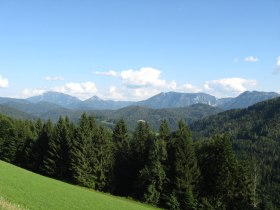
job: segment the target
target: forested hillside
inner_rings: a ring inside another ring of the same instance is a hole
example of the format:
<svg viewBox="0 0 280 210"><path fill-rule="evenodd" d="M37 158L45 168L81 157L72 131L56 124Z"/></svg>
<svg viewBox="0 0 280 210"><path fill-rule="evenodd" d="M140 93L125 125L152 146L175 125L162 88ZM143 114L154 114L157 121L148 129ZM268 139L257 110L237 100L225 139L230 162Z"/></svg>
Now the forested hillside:
<svg viewBox="0 0 280 210"><path fill-rule="evenodd" d="M183 121L179 121L176 131L171 132L166 120L159 122L160 126L158 131L154 132L147 123L140 121L130 135L126 123L122 120L117 121L112 133L106 128L97 124L95 117L83 114L78 124L74 124L67 118L60 118L57 123L37 121L16 120L0 115L0 159L12 163L41 174L71 183L97 190L111 193L117 195L134 198L143 202L168 209L193 209L197 210L212 209L250 209L272 209L274 205L278 205L276 198L277 194L273 197L266 193L269 189L276 192L279 187L279 181L275 175L273 185L267 185L259 179L261 175L254 161L250 158L238 158L231 145L230 138L226 135L214 135L210 140L193 143L191 131ZM272 174L267 173L267 179L272 178Z"/></svg>
<svg viewBox="0 0 280 210"><path fill-rule="evenodd" d="M194 135L194 138L198 140L210 138L214 135L223 133L228 135L232 140L235 150L240 157L245 157L251 161L251 166L256 178L258 194L263 196L272 201L279 207L280 207L280 159L280 98L276 98L274 99L259 103L246 109L232 110L208 117L191 124L191 129Z"/></svg>

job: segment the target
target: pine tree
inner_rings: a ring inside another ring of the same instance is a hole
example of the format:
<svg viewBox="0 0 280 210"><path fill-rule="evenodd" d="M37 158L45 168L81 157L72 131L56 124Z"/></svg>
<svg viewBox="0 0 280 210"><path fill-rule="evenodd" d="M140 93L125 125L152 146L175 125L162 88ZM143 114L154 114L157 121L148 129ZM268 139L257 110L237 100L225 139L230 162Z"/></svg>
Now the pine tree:
<svg viewBox="0 0 280 210"><path fill-rule="evenodd" d="M49 121L48 119L47 123L44 123L39 134L38 139L32 150L32 156L34 163L34 170L38 172L43 172L42 170L44 158L47 156L48 146L51 140L52 135L53 131L53 127L52 123L49 118Z"/></svg>
<svg viewBox="0 0 280 210"><path fill-rule="evenodd" d="M114 129L112 138L114 146L113 155L114 155L113 174L111 187L111 191L115 194L123 196L128 196L130 191L131 185L126 182L131 179L130 178L130 166L131 162L130 157L130 137L128 133L127 127L123 119L120 119L116 124L115 129Z"/></svg>
<svg viewBox="0 0 280 210"><path fill-rule="evenodd" d="M234 197L236 192L235 191L237 179L237 169L238 163L234 153L229 139L227 136L223 135L224 136L214 136L213 140L203 146L202 147L199 152L199 164L202 176L202 185L200 191L201 197L207 197L216 202L221 201L222 203L227 205L233 202Z"/></svg>
<svg viewBox="0 0 280 210"><path fill-rule="evenodd" d="M77 129L75 129L75 139L72 146L70 154L71 164L71 170L73 177L73 182L79 185L84 186L95 189L95 182L96 178L94 174L91 162L94 155L94 149L92 140L96 134L97 130L96 122L94 117L87 117L85 113L81 117L79 125Z"/></svg>
<svg viewBox="0 0 280 210"><path fill-rule="evenodd" d="M170 135L170 131L167 120L164 119L161 123L159 130L159 138L166 141L168 140Z"/></svg>
<svg viewBox="0 0 280 210"><path fill-rule="evenodd" d="M69 181L72 177L70 169L71 167L70 157L69 155L73 140L73 133L74 127L69 121L67 117L64 119L60 117L57 124L55 125L52 137L48 145L48 150L43 162L43 172L49 175L59 179Z"/></svg>
<svg viewBox="0 0 280 210"><path fill-rule="evenodd" d="M142 198L144 202L153 204L154 205L158 205L158 204L162 195L164 185L166 178L166 174L164 168L163 163L166 159L167 155L166 146L166 142L160 139L158 139L152 134L147 141L147 145L148 155L147 160L143 169L139 173L140 175L138 179L140 183L143 190L143 196Z"/></svg>
<svg viewBox="0 0 280 210"><path fill-rule="evenodd" d="M1 116L0 121L0 159L1 159L7 162L14 162L16 157L17 147L17 132L15 127L13 123L10 119Z"/></svg>
<svg viewBox="0 0 280 210"><path fill-rule="evenodd" d="M113 162L112 151L112 147L111 136L108 130L103 127L99 127L97 131L97 133L93 140L94 157L92 159L92 163L93 173L96 179L95 188L96 190L107 191L108 191L109 187L110 180L109 179L109 175L112 170Z"/></svg>
<svg viewBox="0 0 280 210"><path fill-rule="evenodd" d="M183 121L179 121L179 127L177 131L173 134L171 140L168 144L168 178L169 182L168 187L170 194L174 193L180 205L180 209L192 209L195 202L193 196L193 191L197 186L200 174L199 169L197 165L197 161L192 142L191 132L187 126Z"/></svg>
<svg viewBox="0 0 280 210"><path fill-rule="evenodd" d="M133 136L131 144L131 158L132 164L130 168L130 174L131 172L130 180L128 180L128 183L132 185L132 196L138 199L142 199L143 197L143 190L142 185L139 181L138 179L140 174L140 170L142 170L147 162L148 154L147 142L151 136L151 131L147 123L145 122L139 122L133 134Z"/></svg>

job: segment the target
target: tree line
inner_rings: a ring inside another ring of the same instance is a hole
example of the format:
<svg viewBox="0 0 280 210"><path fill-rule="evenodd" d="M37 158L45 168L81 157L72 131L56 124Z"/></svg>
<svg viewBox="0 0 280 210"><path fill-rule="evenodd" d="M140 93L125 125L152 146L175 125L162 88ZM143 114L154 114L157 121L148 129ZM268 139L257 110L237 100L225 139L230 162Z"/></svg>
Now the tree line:
<svg viewBox="0 0 280 210"><path fill-rule="evenodd" d="M146 122L139 122L132 133L128 132L126 123L121 119L117 122L115 127L112 131L96 123L95 116L83 114L78 124L73 124L67 117L59 119L55 124L49 120L45 122L41 121L16 120L0 115L0 159L12 163L32 171L57 179L96 190L127 197L167 209L206 210L218 209L227 210L274 209L256 195L256 172L252 168L252 161L238 159L232 147L230 139L227 135L216 135L210 140L193 142L190 128L182 121L178 121L178 128L171 133L166 119L162 121L157 132L153 131Z"/></svg>

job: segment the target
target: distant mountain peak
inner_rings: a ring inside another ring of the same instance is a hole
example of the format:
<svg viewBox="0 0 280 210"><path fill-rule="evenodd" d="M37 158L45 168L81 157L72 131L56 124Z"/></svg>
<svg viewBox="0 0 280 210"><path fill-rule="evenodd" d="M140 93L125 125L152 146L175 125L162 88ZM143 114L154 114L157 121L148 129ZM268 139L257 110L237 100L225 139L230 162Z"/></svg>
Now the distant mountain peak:
<svg viewBox="0 0 280 210"><path fill-rule="evenodd" d="M79 99L73 96L63 93L51 91L49 91L40 95L27 98L27 100L33 103L44 102L46 102L56 104L61 106L68 107L78 103L81 102Z"/></svg>
<svg viewBox="0 0 280 210"><path fill-rule="evenodd" d="M102 101L102 99L100 97L96 96L92 96L92 97L84 101Z"/></svg>

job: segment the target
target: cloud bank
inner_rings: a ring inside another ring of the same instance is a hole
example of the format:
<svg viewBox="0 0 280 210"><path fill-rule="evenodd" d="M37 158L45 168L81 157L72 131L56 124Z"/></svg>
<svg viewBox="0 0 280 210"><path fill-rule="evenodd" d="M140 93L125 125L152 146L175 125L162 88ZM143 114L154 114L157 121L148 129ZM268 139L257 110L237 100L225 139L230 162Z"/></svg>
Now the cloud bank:
<svg viewBox="0 0 280 210"><path fill-rule="evenodd" d="M257 82L254 80L249 80L241 78L223 78L223 79L207 81L204 84L204 91L210 94L212 94L218 97L228 97L235 96L243 92L256 86Z"/></svg>
<svg viewBox="0 0 280 210"><path fill-rule="evenodd" d="M257 83L255 80L236 77L219 79L206 81L199 85L194 85L189 83L179 84L175 81L168 81L162 78L162 73L160 70L150 67L144 67L137 70L130 69L121 71L94 72L96 75L118 78L120 86L112 83L107 89L100 92L96 86L96 84L90 81L78 83L74 82L67 83L63 85L54 87L49 89L50 90L72 95L84 100L96 95L104 99L137 101L144 100L161 92L167 92L171 91L193 93L204 92L220 98L223 97L231 97L236 96L245 91L253 89ZM23 95L27 97L40 94L48 90L43 89L23 89ZM280 55L277 61L277 68L280 68Z"/></svg>
<svg viewBox="0 0 280 210"><path fill-rule="evenodd" d="M53 88L53 91L59 92L75 96L81 99L86 99L93 96L97 94L98 92L96 85L92 82L88 81L90 82L78 83L73 83L75 82L68 83L62 86L60 86Z"/></svg>

